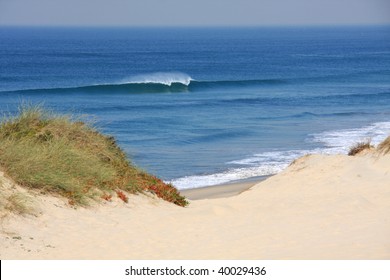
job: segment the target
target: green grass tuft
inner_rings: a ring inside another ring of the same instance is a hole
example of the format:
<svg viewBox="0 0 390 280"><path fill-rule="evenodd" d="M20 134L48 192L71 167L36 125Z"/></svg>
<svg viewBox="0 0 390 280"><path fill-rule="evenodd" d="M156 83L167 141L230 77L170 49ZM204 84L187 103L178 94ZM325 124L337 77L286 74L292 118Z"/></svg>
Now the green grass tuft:
<svg viewBox="0 0 390 280"><path fill-rule="evenodd" d="M117 145L114 138L100 133L92 126L69 116L57 115L47 111L38 106L21 107L18 115L14 117L6 117L0 124L0 165L8 175L20 185L62 195L68 198L71 204L86 204L89 198L95 199L103 193L115 192L121 190L131 193L141 192L147 190L152 190L161 198L184 207L188 203L173 186L166 184L159 179L137 168L129 162L125 154Z"/></svg>

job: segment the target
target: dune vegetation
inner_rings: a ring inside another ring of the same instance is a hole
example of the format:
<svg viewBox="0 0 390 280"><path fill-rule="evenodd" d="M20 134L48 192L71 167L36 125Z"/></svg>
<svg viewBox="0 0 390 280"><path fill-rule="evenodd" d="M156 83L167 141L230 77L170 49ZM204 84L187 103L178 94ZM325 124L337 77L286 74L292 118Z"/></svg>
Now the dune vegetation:
<svg viewBox="0 0 390 280"><path fill-rule="evenodd" d="M113 195L117 196L125 202L129 199L125 193L134 194L144 192L151 192L163 199L183 207L188 204L185 198L172 186L136 167L130 162L113 137L101 134L92 124L81 121L75 117L55 114L44 109L40 106L22 106L17 116L4 117L0 124L0 169L16 183L26 188L38 190L42 193L57 194L66 197L71 205L87 205L89 201L102 199L110 201ZM21 200L19 196L11 197L15 203Z"/></svg>
<svg viewBox="0 0 390 280"><path fill-rule="evenodd" d="M379 153L386 154L390 153L390 136L388 136L385 140L378 145L377 149Z"/></svg>
<svg viewBox="0 0 390 280"><path fill-rule="evenodd" d="M367 142L360 142L351 147L348 153L349 156L354 156L365 150L370 149L375 147L371 145L370 141L365 141Z"/></svg>

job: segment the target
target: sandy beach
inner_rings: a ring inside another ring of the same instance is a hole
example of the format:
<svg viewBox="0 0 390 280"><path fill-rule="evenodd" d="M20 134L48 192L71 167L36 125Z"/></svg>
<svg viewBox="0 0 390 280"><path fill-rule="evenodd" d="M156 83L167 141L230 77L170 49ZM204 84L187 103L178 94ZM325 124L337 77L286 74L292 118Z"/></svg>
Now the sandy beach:
<svg viewBox="0 0 390 280"><path fill-rule="evenodd" d="M200 199L194 194L189 206L185 208L176 206L150 195L131 195L127 205L118 199L86 208L71 208L63 198L34 194L35 215L19 216L6 212L1 213L0 259L390 259L390 154L380 156L376 151L357 156L335 155L331 156L319 155L305 156L295 161L284 171L250 187L252 182L239 186L233 184L228 192L235 195L219 195L213 188L209 189L211 199ZM21 189L2 175L1 180L2 193Z"/></svg>
<svg viewBox="0 0 390 280"><path fill-rule="evenodd" d="M253 179L247 180L242 180L238 182L227 183L213 186L209 186L198 188L181 190L181 193L189 199L192 200L213 199L218 198L224 198L233 196L238 195L246 191L252 187L270 177L271 176L263 176L260 178L258 177Z"/></svg>

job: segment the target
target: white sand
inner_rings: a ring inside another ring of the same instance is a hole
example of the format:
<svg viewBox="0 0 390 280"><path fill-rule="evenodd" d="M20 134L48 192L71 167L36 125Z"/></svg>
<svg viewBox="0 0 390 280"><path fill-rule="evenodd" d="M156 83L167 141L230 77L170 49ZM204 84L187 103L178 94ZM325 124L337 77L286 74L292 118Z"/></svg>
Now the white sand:
<svg viewBox="0 0 390 280"><path fill-rule="evenodd" d="M155 198L143 196L132 196L128 205L120 201L108 202L99 207L72 209L60 198L37 196L36 201L42 213L37 216L20 217L9 214L2 218L0 237L0 259L7 259L390 259L390 155L380 157L374 154L362 156L326 156L314 155L301 158L283 172L264 181L247 191L233 197L192 201L189 207L181 208ZM3 186L9 184L8 180L2 178Z"/></svg>

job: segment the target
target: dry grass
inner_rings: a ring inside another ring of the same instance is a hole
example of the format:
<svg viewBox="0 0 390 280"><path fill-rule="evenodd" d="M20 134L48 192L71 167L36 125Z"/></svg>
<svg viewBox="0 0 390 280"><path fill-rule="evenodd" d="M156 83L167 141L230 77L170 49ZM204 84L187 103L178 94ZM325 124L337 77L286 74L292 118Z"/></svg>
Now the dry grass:
<svg viewBox="0 0 390 280"><path fill-rule="evenodd" d="M3 186L3 182L1 178L0 176L0 214L5 207L6 203L6 197L5 192Z"/></svg>
<svg viewBox="0 0 390 280"><path fill-rule="evenodd" d="M36 209L33 203L33 202L32 198L25 194L21 193L16 193L11 195L7 198L7 202L5 206L5 209L17 214L22 215L28 214L33 215L36 213Z"/></svg>
<svg viewBox="0 0 390 280"><path fill-rule="evenodd" d="M349 156L354 156L360 153L365 150L373 148L373 147L370 143L370 141L365 141L367 142L360 142L355 145L351 147L348 153Z"/></svg>
<svg viewBox="0 0 390 280"><path fill-rule="evenodd" d="M378 145L377 149L379 153L386 154L390 153L390 136L388 136L385 140Z"/></svg>
<svg viewBox="0 0 390 280"><path fill-rule="evenodd" d="M0 174L0 219L6 216L8 212L10 212L21 215L29 214L30 215L38 215L38 209L35 204L33 198L24 189L22 191L15 186L11 185L10 182L4 182L5 178L2 178Z"/></svg>
<svg viewBox="0 0 390 280"><path fill-rule="evenodd" d="M183 207L188 203L183 196L179 195L176 189L157 178L137 168L129 162L125 154L118 146L113 137L102 135L91 125L68 116L60 116L46 111L40 107L30 107L21 107L19 114L15 117L7 117L0 123L0 165L8 175L17 183L23 186L41 190L51 193L57 193L68 198L71 204L86 204L89 199L100 199L102 193L112 193L121 190L131 193L141 192L147 190L152 190L160 197ZM172 188L172 192L158 191Z"/></svg>

